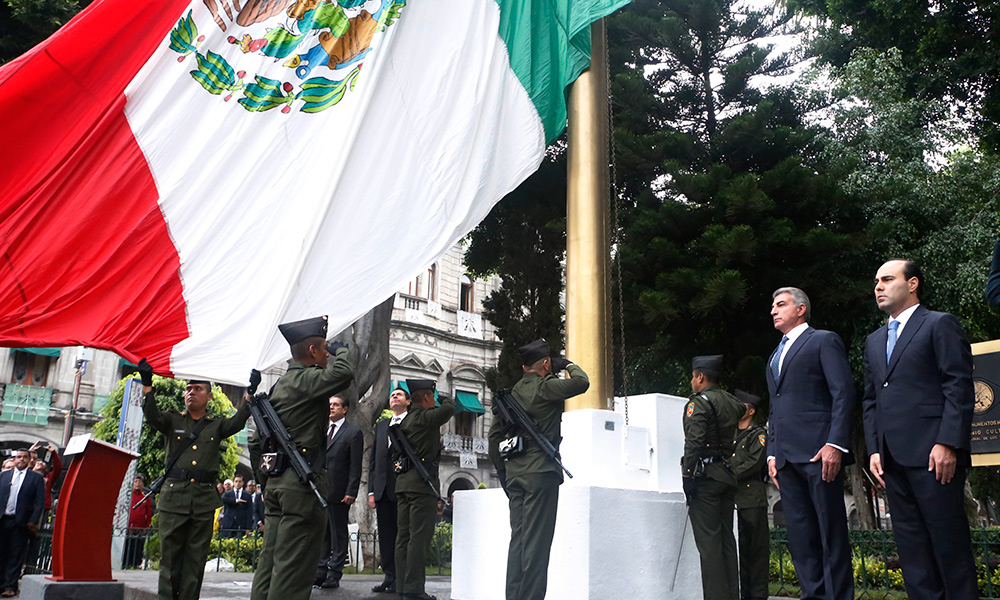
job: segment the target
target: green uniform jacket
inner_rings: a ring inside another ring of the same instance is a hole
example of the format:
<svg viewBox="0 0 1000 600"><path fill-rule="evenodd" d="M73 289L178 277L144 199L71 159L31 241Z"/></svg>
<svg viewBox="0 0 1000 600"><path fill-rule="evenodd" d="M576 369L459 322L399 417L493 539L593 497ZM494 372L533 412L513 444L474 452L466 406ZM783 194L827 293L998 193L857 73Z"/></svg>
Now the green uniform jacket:
<svg viewBox="0 0 1000 600"><path fill-rule="evenodd" d="M706 476L718 481L735 485L736 480L728 465L731 454L731 442L734 438L738 423L745 413L746 407L733 396L714 385L710 385L698 393L691 395L685 409L683 428L685 437L684 452L681 464L683 477L691 477L700 458L721 457L722 461L713 462L705 466Z"/></svg>
<svg viewBox="0 0 1000 600"><path fill-rule="evenodd" d="M442 450L440 428L454 415L455 403L454 399L441 396L440 405L426 410L414 403L409 408L405 417L400 424L401 429L429 472L435 490L441 490L438 476L440 455ZM395 494L404 493L435 495L434 491L420 477L416 469L412 468L396 477ZM402 451L395 448L394 451Z"/></svg>
<svg viewBox="0 0 1000 600"><path fill-rule="evenodd" d="M530 417L537 423L540 433L552 442L553 446L558 450L561 441L560 428L565 399L584 393L589 387L589 377L577 364L570 363L566 369L570 377L562 380L552 373L544 377L532 372L526 372L511 390L513 396L519 402ZM553 461L547 458L543 451L537 447L529 435L522 433L528 447L523 453L506 461L506 479L532 473L541 473L550 472L562 475L560 467ZM494 449L502 435L499 422L495 418L490 431L490 448Z"/></svg>
<svg viewBox="0 0 1000 600"><path fill-rule="evenodd" d="M767 433L765 427L758 425L751 425L745 429L737 430L732 458L732 468L737 480L736 505L737 509L767 507L767 499L766 484L763 480L767 459L766 445Z"/></svg>
<svg viewBox="0 0 1000 600"><path fill-rule="evenodd" d="M271 403L296 445L316 472L324 471L319 460L325 460L326 434L330 409L329 400L332 395L347 388L353 379L354 363L350 353L346 348L341 348L329 360L326 369L318 365L306 366L297 362L292 362L285 374L280 377L271 392ZM299 486L297 478L269 478L268 483L282 488L289 482ZM322 493L326 495L326 477L317 477L314 482Z"/></svg>
<svg viewBox="0 0 1000 600"><path fill-rule="evenodd" d="M200 433L198 438L182 452L174 468L192 471L199 471L218 474L221 442L242 430L250 415L249 404L244 402L233 416L218 420L207 416L208 423ZM214 481L200 482L167 478L160 492L157 506L160 511L183 514L199 514L213 511L222 504ZM154 395L151 390L143 399L143 411L148 424L163 434L165 439L165 464L180 445L185 444L188 436L200 422L187 414L174 411L161 412L156 404Z"/></svg>

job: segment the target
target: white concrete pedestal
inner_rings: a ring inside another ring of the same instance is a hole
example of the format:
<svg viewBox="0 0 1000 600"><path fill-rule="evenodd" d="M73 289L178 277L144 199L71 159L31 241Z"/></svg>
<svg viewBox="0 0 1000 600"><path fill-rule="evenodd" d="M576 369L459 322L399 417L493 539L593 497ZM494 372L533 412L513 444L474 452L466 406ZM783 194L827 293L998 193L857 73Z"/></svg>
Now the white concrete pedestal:
<svg viewBox="0 0 1000 600"><path fill-rule="evenodd" d="M549 569L547 600L668 599L701 598L700 566L680 485L679 464L683 443L681 416L686 399L657 394L629 398L630 423L637 425L625 428L623 415L612 411L582 410L565 413L562 425L564 462L573 475L560 489L559 507ZM500 489L463 491L455 493L452 592L453 600L503 600L510 529L506 495Z"/></svg>

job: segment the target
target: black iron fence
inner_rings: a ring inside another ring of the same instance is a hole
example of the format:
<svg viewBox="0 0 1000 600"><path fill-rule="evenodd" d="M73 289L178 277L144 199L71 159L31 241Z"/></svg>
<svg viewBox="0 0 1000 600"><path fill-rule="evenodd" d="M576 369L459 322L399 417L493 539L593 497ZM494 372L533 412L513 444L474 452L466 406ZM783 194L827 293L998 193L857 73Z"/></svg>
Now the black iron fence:
<svg viewBox="0 0 1000 600"><path fill-rule="evenodd" d="M215 571L254 572L263 546L263 538L260 532L220 529L215 532L211 541L207 565L214 565ZM131 528L125 530L115 530L115 535L121 536L123 541L122 559L124 568L129 569L159 569L160 541L156 528L137 529ZM353 533L350 538L351 550L345 573L368 573L379 572L379 545L377 533ZM449 574L451 567L451 524L438 524L427 560L427 574ZM42 529L30 543L25 568L25 574L51 574L52 529Z"/></svg>
<svg viewBox="0 0 1000 600"><path fill-rule="evenodd" d="M892 530L849 530L856 598L878 600L902 599L906 598L901 567ZM977 528L972 530L973 553L975 557L978 583L980 596L984 598L1000 598L1000 528ZM787 531L783 529L771 529L770 579L772 595L797 596L799 591L798 582L787 544Z"/></svg>

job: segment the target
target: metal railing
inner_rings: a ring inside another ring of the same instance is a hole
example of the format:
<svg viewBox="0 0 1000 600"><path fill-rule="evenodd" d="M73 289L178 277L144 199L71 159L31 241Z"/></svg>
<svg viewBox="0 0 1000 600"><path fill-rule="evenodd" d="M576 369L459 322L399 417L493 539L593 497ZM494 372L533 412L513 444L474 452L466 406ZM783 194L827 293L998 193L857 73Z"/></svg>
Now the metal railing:
<svg viewBox="0 0 1000 600"><path fill-rule="evenodd" d="M902 599L906 598L903 576L892 530L849 530L856 598L877 600ZM1000 528L973 528L972 533L973 554L975 559L979 593L982 598L1000 598ZM769 578L771 585L770 594L780 596L795 596L799 594L798 581L788 548L787 530L783 529L772 529L770 533L770 545Z"/></svg>

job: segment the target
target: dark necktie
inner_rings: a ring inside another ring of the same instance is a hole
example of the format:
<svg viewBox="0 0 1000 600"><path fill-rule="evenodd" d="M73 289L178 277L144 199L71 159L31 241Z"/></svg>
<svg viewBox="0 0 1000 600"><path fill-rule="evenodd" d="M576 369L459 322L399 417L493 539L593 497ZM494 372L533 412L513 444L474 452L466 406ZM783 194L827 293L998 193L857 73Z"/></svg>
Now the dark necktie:
<svg viewBox="0 0 1000 600"><path fill-rule="evenodd" d="M891 357L895 345L897 341L897 333L900 323L898 320L892 320L888 325L888 334L886 350L887 361L887 365Z"/></svg>
<svg viewBox="0 0 1000 600"><path fill-rule="evenodd" d="M770 364L773 378L776 382L779 377L781 357L782 351L789 339L787 335L782 337L780 342Z"/></svg>
<svg viewBox="0 0 1000 600"><path fill-rule="evenodd" d="M331 443L336 431L336 425L332 423L331 423L329 427L327 438L327 446Z"/></svg>

